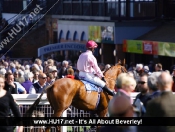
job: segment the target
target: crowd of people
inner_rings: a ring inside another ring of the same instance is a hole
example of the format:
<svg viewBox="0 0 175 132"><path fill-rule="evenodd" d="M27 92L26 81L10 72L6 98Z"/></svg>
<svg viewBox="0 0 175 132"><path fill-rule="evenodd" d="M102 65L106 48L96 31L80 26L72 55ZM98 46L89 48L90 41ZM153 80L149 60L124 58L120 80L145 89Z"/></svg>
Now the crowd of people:
<svg viewBox="0 0 175 132"><path fill-rule="evenodd" d="M163 70L163 67L161 63L158 63L154 65L151 61L150 65L146 65L140 64L133 65L131 62L131 66L127 69L129 71L126 73L121 73L118 77L116 83L116 88L117 94L110 101L108 107L109 116L117 118L118 117L171 117L175 117L174 112L175 107L174 101L175 97L174 93L173 95L174 89L175 67L173 65L172 69L172 73L168 70ZM124 126L126 127L120 126L112 126L114 127L108 126L102 127L100 132L110 131L113 132L156 132L154 131L163 132L174 132L175 128L170 126L156 126L156 124L153 128L153 126ZM134 100L132 99L131 94L133 92L139 92Z"/></svg>
<svg viewBox="0 0 175 132"><path fill-rule="evenodd" d="M93 57L91 51L95 50L91 47L88 47L88 50L80 55L79 60L78 59L74 66L70 60L65 60L61 62L58 62L53 59L47 59L45 62L38 58L24 61L18 60L11 60L9 56L1 57L0 66L0 103L7 111L0 111L0 116L8 116L9 113L8 108L12 109L14 116L21 116L16 108L16 103L12 98L11 94L31 94L42 93L45 88L50 85L54 83L57 79L62 78L66 78L77 79L82 76L88 79L96 84L103 84L103 90L114 97L112 99L109 103L108 110L109 116L114 117L135 117L139 116L154 117L173 117L175 112L173 110L175 105L173 100L175 97L172 92L175 90L174 82L175 74L175 67L173 67L173 72L171 73L167 70L163 70L162 64L158 63L154 65L151 62L150 65L136 64L131 63L127 73L121 73L118 77L116 81L116 89L117 95L113 91L109 91L105 83L106 82L96 81L100 79L93 80L95 75L90 76L89 72L93 69L86 69L84 65L86 64L85 59L91 62L92 67L96 68L96 71L99 75L101 80L104 76L103 77L103 73L113 65L100 63L96 63L96 61ZM149 130L145 127L144 130L139 131L137 127L117 127L111 128L111 132L115 130L118 132L145 132ZM131 95L132 92L139 92L135 100L132 100ZM137 108L138 103L136 102L139 100L143 105L138 112ZM175 131L174 129L170 128L165 128L167 132L171 132ZM3 105L4 98L10 103ZM102 132L110 129L105 127L101 129ZM87 56L91 56L91 60L86 58ZM150 128L149 131L154 131L155 129ZM160 130L157 127L156 130Z"/></svg>

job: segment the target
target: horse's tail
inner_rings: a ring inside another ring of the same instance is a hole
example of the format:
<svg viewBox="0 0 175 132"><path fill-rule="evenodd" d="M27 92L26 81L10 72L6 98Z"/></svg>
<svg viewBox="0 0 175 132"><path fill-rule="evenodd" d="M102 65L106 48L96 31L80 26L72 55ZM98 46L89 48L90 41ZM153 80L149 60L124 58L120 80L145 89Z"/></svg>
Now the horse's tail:
<svg viewBox="0 0 175 132"><path fill-rule="evenodd" d="M46 91L51 88L53 88L53 84L48 86L45 88Z"/></svg>

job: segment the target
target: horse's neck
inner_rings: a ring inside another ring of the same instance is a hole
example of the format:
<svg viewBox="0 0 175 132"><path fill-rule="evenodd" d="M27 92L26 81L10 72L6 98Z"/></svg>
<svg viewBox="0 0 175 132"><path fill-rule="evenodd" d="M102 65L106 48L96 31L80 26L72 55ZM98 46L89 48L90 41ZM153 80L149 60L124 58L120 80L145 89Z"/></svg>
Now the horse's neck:
<svg viewBox="0 0 175 132"><path fill-rule="evenodd" d="M114 78L111 76L106 76L105 78L107 86L112 89L114 89L115 85L115 78Z"/></svg>
<svg viewBox="0 0 175 132"><path fill-rule="evenodd" d="M114 89L117 77L117 70L116 72L117 68L118 67L110 69L107 71L106 71L105 75L105 79L109 88ZM114 67L115 67L115 66L114 65Z"/></svg>

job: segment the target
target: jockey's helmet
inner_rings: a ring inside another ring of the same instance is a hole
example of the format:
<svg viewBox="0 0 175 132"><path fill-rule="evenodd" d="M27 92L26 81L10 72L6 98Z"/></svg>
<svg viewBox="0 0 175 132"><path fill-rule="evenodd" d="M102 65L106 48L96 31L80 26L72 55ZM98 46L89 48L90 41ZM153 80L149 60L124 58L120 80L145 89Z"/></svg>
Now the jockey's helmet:
<svg viewBox="0 0 175 132"><path fill-rule="evenodd" d="M97 43L92 40L90 40L86 43L86 47L89 48L97 48L98 44L97 46Z"/></svg>

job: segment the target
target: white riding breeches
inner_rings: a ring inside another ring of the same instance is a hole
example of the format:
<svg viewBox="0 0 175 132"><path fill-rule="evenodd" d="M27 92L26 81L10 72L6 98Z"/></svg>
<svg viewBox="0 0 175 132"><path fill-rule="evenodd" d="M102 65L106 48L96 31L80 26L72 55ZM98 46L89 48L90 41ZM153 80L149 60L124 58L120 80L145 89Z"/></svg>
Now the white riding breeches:
<svg viewBox="0 0 175 132"><path fill-rule="evenodd" d="M106 84L106 83L99 78L99 77L94 75L93 73L89 73L80 71L79 73L79 77L80 79L88 81L103 88Z"/></svg>

